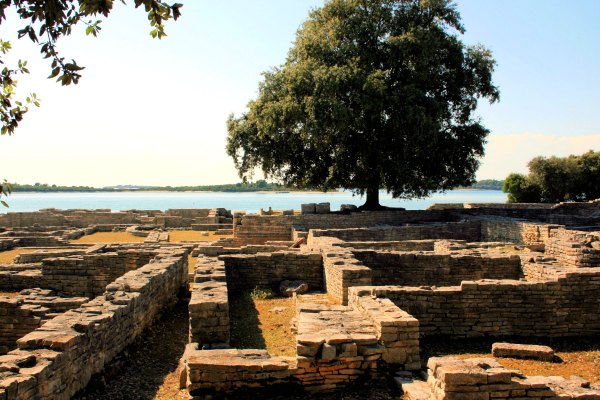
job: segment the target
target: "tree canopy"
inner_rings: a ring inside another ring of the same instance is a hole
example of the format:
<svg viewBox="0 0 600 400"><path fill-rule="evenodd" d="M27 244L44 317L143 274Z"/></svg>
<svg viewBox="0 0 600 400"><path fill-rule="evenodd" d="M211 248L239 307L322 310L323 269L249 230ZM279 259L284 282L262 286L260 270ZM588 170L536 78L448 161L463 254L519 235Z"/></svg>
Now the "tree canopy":
<svg viewBox="0 0 600 400"><path fill-rule="evenodd" d="M481 97L495 103L500 93L491 80L495 64L490 51L482 46L465 46L458 37L465 32L455 5L446 0L328 0L323 7L313 10L298 32L284 64L264 73L257 98L249 102L247 111L238 117L231 115L228 120L227 152L233 158L241 178L251 177L256 168L261 168L266 177L276 179L291 186L328 190L338 188L350 189L359 194L368 194L364 209L379 209L379 192L381 188L400 198L424 197L433 192L473 183L488 131L473 114Z"/></svg>
<svg viewBox="0 0 600 400"><path fill-rule="evenodd" d="M503 191L509 194L509 202L539 202L554 203L564 201L588 201L600 198L600 153L591 150L581 155L571 155L567 157L536 157L528 162L529 175L511 174L505 181Z"/></svg>

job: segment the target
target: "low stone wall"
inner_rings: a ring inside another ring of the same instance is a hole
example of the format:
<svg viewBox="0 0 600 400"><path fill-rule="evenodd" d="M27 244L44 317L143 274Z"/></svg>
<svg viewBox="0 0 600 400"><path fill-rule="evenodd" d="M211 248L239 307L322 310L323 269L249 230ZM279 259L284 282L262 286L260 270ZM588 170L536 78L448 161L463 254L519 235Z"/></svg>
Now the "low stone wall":
<svg viewBox="0 0 600 400"><path fill-rule="evenodd" d="M557 262L554 258L538 255L534 256L529 254L520 255L521 259L521 266L525 280L532 282L536 281L543 282L552 280L556 280L565 274L565 272L571 271L576 272L574 268L565 267L565 266Z"/></svg>
<svg viewBox="0 0 600 400"><path fill-rule="evenodd" d="M0 215L0 227L11 228L34 226L36 224L44 226L65 226L67 223L65 216L51 212L45 211L40 211L36 212L11 212Z"/></svg>
<svg viewBox="0 0 600 400"><path fill-rule="evenodd" d="M387 251L433 251L437 240L433 239L427 239L425 240L415 240L393 241L378 241L356 242L351 241L345 242L335 243L334 246L345 247L349 247L355 249L369 249Z"/></svg>
<svg viewBox="0 0 600 400"><path fill-rule="evenodd" d="M15 348L17 339L39 327L43 316L46 312L40 312L36 306L23 304L22 300L16 298L0 297L0 356Z"/></svg>
<svg viewBox="0 0 600 400"><path fill-rule="evenodd" d="M18 246L20 241L18 240L20 239L10 238L1 238L0 241L0 251L3 251L12 249Z"/></svg>
<svg viewBox="0 0 600 400"><path fill-rule="evenodd" d="M186 349L182 362L185 375L186 387L191 396L198 396L206 394L223 393L248 390L256 391L262 388L283 385L287 386L295 384L299 386L299 382L292 377L298 366L297 357L270 356L266 350L247 349L200 350L197 343L190 343Z"/></svg>
<svg viewBox="0 0 600 400"><path fill-rule="evenodd" d="M461 240L439 240L434 242L434 251L440 253L445 253L454 252L462 250L471 250L492 249L500 247L510 246L514 248L514 243L510 242L469 242Z"/></svg>
<svg viewBox="0 0 600 400"><path fill-rule="evenodd" d="M155 224L165 228L190 228L192 224L222 224L230 227L232 223L232 215L228 210L220 209L170 209L164 212L157 210L129 210L113 212L109 209L85 210L74 209L70 210L46 209L34 212L11 212L0 215L0 227L11 228L17 228L37 226L42 227L75 227L82 228L94 225L110 225L115 226L119 225L150 224Z"/></svg>
<svg viewBox="0 0 600 400"><path fill-rule="evenodd" d="M550 256L554 257L562 264L575 267L600 267L600 231L594 232L575 231L560 228L553 231L546 244L546 253Z"/></svg>
<svg viewBox="0 0 600 400"><path fill-rule="evenodd" d="M71 244L66 240L60 236L44 235L33 235L29 233L22 233L15 237L15 239L18 240L18 247L67 247Z"/></svg>
<svg viewBox="0 0 600 400"><path fill-rule="evenodd" d="M234 219L234 236L244 244L263 244L267 241L284 241L291 240L293 227L297 226L307 231L311 229L342 229L366 227L372 227L380 225L390 225L395 226L410 223L418 223L451 220L452 216L444 211L379 211L377 212L357 212L349 214L317 214L274 216L245 215L240 218ZM357 239L355 240L370 240L370 239Z"/></svg>
<svg viewBox="0 0 600 400"><path fill-rule="evenodd" d="M401 380L405 400L423 400L427 399L438 400L470 399L474 400L493 399L581 399L596 400L600 399L600 388L590 387L590 383L578 377L564 378L555 376L545 377L540 376L532 377L527 377L516 371L507 369L492 358L478 358L462 359L451 357L431 357L428 362L428 381L424 382L406 378Z"/></svg>
<svg viewBox="0 0 600 400"><path fill-rule="evenodd" d="M539 244L545 244L550 236L552 231L560 227L559 225L548 224L544 223L537 223L520 220L505 218L496 218L489 217L485 218L481 218L481 241L488 242L511 242L515 244L522 244L526 245Z"/></svg>
<svg viewBox="0 0 600 400"><path fill-rule="evenodd" d="M297 389L315 393L330 392L348 385L361 376L378 374L378 369L388 365L407 370L420 370L418 320L400 310L390 300L361 297L349 307L330 306L321 304L297 304L297 357L270 356L265 350L250 350L228 349L202 350L198 343L189 344L182 360L186 386L192 396L211 394L221 395L251 389L265 389L281 386L297 386ZM205 282L213 284L222 282Z"/></svg>
<svg viewBox="0 0 600 400"><path fill-rule="evenodd" d="M587 268L572 272L564 272L555 280L535 282L499 280L463 281L461 285L441 288L427 288L388 286L356 287L349 288L350 296L369 296L373 295L390 299L400 308L408 312L419 320L421 336L473 337L480 336L550 336L555 337L599 334L600 330L600 268Z"/></svg>
<svg viewBox="0 0 600 400"><path fill-rule="evenodd" d="M395 226L368 228L338 229L313 229L309 232L308 243L316 237L327 236L334 237L346 241L356 242L373 241L400 241L413 240L436 239L454 239L472 241L479 241L480 235L480 225L479 221L464 221L460 222L436 223L417 225Z"/></svg>
<svg viewBox="0 0 600 400"><path fill-rule="evenodd" d="M203 257L199 259L195 269L194 284L189 305L189 343L197 343L201 349L209 349L213 347L225 347L229 346L230 333L229 306L227 284L225 280L225 267L223 262L216 259Z"/></svg>
<svg viewBox="0 0 600 400"><path fill-rule="evenodd" d="M10 400L29 400L37 399L60 400L68 399L86 386L92 375L98 372L128 345L132 343L155 319L161 309L175 301L177 293L186 282L187 274L187 249L164 251L155 257L154 261L134 271L130 271L106 287L106 292L78 308L64 313L47 322L43 327L32 332L17 341L19 349L0 357L0 370L4 371L0 377L0 398Z"/></svg>
<svg viewBox="0 0 600 400"><path fill-rule="evenodd" d="M250 291L256 287L268 287L277 291L282 280L301 280L307 283L310 290L318 290L323 288L323 266L321 254L314 252L300 252L288 251L284 252L250 254L224 255L218 258L224 262L228 289L232 292Z"/></svg>
<svg viewBox="0 0 600 400"><path fill-rule="evenodd" d="M354 309L359 311L368 320L372 322L375 328L375 335L379 344L381 344L384 348L382 360L388 364L398 366L402 369L407 370L419 370L421 367L419 351L419 321L407 312L401 310L388 299L363 296L364 297L353 297L350 302L350 306Z"/></svg>
<svg viewBox="0 0 600 400"><path fill-rule="evenodd" d="M323 252L323 265L325 280L325 288L330 298L340 304L348 304L348 288L352 286L367 286L372 285L372 271L358 260L354 256L350 249L337 248L337 251L325 248Z"/></svg>
<svg viewBox="0 0 600 400"><path fill-rule="evenodd" d="M380 252L369 250L353 250L354 256L372 271L372 285L390 285L413 286L427 285L444 286L458 285L464 280L493 279L518 279L521 275L520 258L516 255L505 255L497 253L482 254L465 251L461 254L444 254L409 252Z"/></svg>
<svg viewBox="0 0 600 400"><path fill-rule="evenodd" d="M73 248L71 249L62 249L58 250L42 249L37 250L20 254L16 256L14 260L16 264L20 264L41 263L44 259L48 258L57 257L66 257L74 255L80 255L86 252L86 248Z"/></svg>
<svg viewBox="0 0 600 400"><path fill-rule="evenodd" d="M221 255L232 254L252 254L290 250L289 246L261 245L251 245L239 247L225 247L214 244L208 245L198 245L192 252L192 256L204 255L214 257Z"/></svg>
<svg viewBox="0 0 600 400"><path fill-rule="evenodd" d="M68 298L56 297L52 292L45 290L35 289L33 290L24 291L18 296L9 298L0 296L0 355L5 354L9 351L16 348L16 343L18 339L41 326L47 320L57 315L56 313L62 312L78 307L89 300L88 298Z"/></svg>
<svg viewBox="0 0 600 400"><path fill-rule="evenodd" d="M18 265L10 266L4 271L0 271L0 289L14 291L35 287L54 290L68 296L81 296L94 297L104 292L106 285L127 272L136 269L149 262L158 252L157 248L123 249L118 248L107 248L105 252L80 254L68 257L44 258L38 270L32 270L18 271Z"/></svg>

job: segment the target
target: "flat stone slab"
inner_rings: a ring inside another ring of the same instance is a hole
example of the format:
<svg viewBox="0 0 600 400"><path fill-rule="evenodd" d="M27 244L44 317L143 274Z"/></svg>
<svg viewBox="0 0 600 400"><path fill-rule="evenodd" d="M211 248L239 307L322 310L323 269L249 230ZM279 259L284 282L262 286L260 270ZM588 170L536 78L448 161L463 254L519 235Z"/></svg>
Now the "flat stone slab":
<svg viewBox="0 0 600 400"><path fill-rule="evenodd" d="M512 343L499 342L492 345L492 355L495 357L529 359L544 361L553 361L555 357L555 353L553 349L547 346L537 345L516 344Z"/></svg>

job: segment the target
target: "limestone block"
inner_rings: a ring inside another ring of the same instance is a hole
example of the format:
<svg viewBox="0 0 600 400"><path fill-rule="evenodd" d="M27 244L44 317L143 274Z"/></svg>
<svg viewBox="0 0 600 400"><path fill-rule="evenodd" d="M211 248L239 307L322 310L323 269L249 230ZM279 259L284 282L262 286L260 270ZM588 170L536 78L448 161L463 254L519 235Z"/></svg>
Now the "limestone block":
<svg viewBox="0 0 600 400"><path fill-rule="evenodd" d="M492 355L495 357L518 358L527 359L534 359L544 361L552 361L555 356L554 350L548 346L534 345L519 344L500 342L492 344Z"/></svg>
<svg viewBox="0 0 600 400"><path fill-rule="evenodd" d="M336 356L336 346L330 344L324 343L322 347L321 359L322 361L326 361L333 360Z"/></svg>
<svg viewBox="0 0 600 400"><path fill-rule="evenodd" d="M302 215L311 214L315 214L316 212L316 204L314 203L309 203L307 204L301 204L301 213Z"/></svg>
<svg viewBox="0 0 600 400"><path fill-rule="evenodd" d="M319 203L315 205L315 210L316 214L326 214L330 213L330 203L326 202L328 203Z"/></svg>

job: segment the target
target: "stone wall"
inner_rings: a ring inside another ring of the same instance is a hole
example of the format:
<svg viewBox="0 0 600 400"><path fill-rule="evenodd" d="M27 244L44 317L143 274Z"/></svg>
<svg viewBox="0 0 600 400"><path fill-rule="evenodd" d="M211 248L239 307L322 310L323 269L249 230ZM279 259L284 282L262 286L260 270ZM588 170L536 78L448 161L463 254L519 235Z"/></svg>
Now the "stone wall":
<svg viewBox="0 0 600 400"><path fill-rule="evenodd" d="M481 241L494 242L498 241L529 245L536 244L545 244L553 230L560 227L557 225L542 223L535 223L519 220L504 218L493 218L489 217L481 219Z"/></svg>
<svg viewBox="0 0 600 400"><path fill-rule="evenodd" d="M518 279L521 275L520 258L516 255L505 255L497 253L482 254L480 253L444 254L409 252L402 253L394 252L380 252L369 250L353 250L354 256L372 271L371 275L372 285L385 285L418 286L424 285L437 286L450 286L460 284L462 280L495 279Z"/></svg>
<svg viewBox="0 0 600 400"><path fill-rule="evenodd" d="M371 274L371 270L362 264L348 253L344 254L329 253L323 256L323 262L325 278L325 285L327 293L332 299L340 304L347 304L348 298L348 287L353 286L372 285Z"/></svg>
<svg viewBox="0 0 600 400"><path fill-rule="evenodd" d="M213 346L224 347L229 346L230 334L229 303L227 285L225 278L225 264L216 258L201 257L195 267L194 284L189 305L189 343L197 343L201 349L209 349Z"/></svg>
<svg viewBox="0 0 600 400"><path fill-rule="evenodd" d="M594 232L575 231L560 228L553 231L546 244L546 253L550 256L555 257L561 264L576 267L600 267L600 231Z"/></svg>
<svg viewBox="0 0 600 400"><path fill-rule="evenodd" d="M112 212L108 209L88 210L81 210L77 209L69 210L46 209L34 212L11 212L0 215L0 227L9 228L18 228L35 226L44 227L77 227L81 228L96 225L112 226L142 224L154 224L166 228L189 228L194 224L223 224L230 227L232 223L231 213L224 209L171 209L164 212L156 210L131 210Z"/></svg>
<svg viewBox="0 0 600 400"><path fill-rule="evenodd" d="M452 239L472 241L480 241L480 222L474 221L470 221L439 223L432 223L417 225L395 226L368 228L336 229L314 229L309 232L308 240L309 244L313 238L323 236L335 237L345 241L359 242L372 241L400 241L413 240L436 239Z"/></svg>
<svg viewBox="0 0 600 400"><path fill-rule="evenodd" d="M572 272L564 272L555 280L536 282L500 280L465 281L459 286L436 288L425 288L390 286L354 287L349 288L350 297L374 295L391 299L398 307L408 312L419 320L421 336L473 337L478 336L570 336L600 334L600 268L587 268Z"/></svg>
<svg viewBox="0 0 600 400"><path fill-rule="evenodd" d="M109 362L153 323L161 309L175 301L177 293L186 282L187 272L187 249L163 251L150 263L134 271L130 271L109 285L106 292L78 308L64 313L47 322L43 327L32 332L17 341L19 349L0 357L0 370L5 371L0 376L0 399L15 400L45 399L50 400L66 400L85 387L93 374L100 372Z"/></svg>
<svg viewBox="0 0 600 400"><path fill-rule="evenodd" d="M462 240L439 240L434 242L433 251L440 253L446 253L455 252L463 250L473 250L492 249L505 247L509 246L514 249L514 243L510 242L469 242Z"/></svg>
<svg viewBox="0 0 600 400"><path fill-rule="evenodd" d="M321 254L314 252L300 252L288 251L284 252L249 254L225 255L218 257L224 262L228 289L232 292L238 292L251 290L257 287L267 287L277 291L282 280L301 280L307 283L310 290L318 290L323 288L323 266Z"/></svg>
<svg viewBox="0 0 600 400"><path fill-rule="evenodd" d="M421 367L419 351L419 321L407 312L401 310L388 299L363 296L364 297L353 297L350 304L352 308L359 311L368 320L372 322L375 328L375 335L379 344L381 344L384 348L382 360L388 364L397 366L404 370L419 370Z"/></svg>
<svg viewBox="0 0 600 400"><path fill-rule="evenodd" d="M40 313L36 306L29 305L25 305L21 299L4 297L0 297L0 356L15 348L17 339L39 327L41 323L44 312Z"/></svg>
<svg viewBox="0 0 600 400"><path fill-rule="evenodd" d="M234 220L234 235L244 244L263 244L267 241L286 241L292 239L292 230L295 226L300 227L304 230L317 229L343 229L365 227L372 227L380 225L400 225L410 223L418 223L450 220L451 216L443 211L386 211L382 212L360 212L348 214L333 213L329 214L318 214L275 216L246 215Z"/></svg>
<svg viewBox="0 0 600 400"><path fill-rule="evenodd" d="M156 248L122 249L118 248L103 249L107 252L79 254L66 257L44 258L39 265L39 269L27 269L20 272L18 268L19 264L9 266L0 272L0 289L14 291L35 287L55 290L64 295L94 297L104 292L106 285L127 272L136 269L149 262L158 252Z"/></svg>
<svg viewBox="0 0 600 400"><path fill-rule="evenodd" d="M433 251L437 240L433 239L427 239L425 240L414 240L392 241L378 241L356 242L352 241L336 243L333 246L348 247L355 249L368 249L388 251Z"/></svg>
<svg viewBox="0 0 600 400"><path fill-rule="evenodd" d="M473 400L494 399L513 399L517 400L534 399L577 399L600 400L600 388L590 386L590 382L575 376L568 379L556 376L544 376L528 377L521 374L517 371L507 369L492 358L477 358L461 359L453 357L431 357L428 362L428 382L419 381L409 378L400 379L405 400L420 400L429 399L436 400L469 399Z"/></svg>
<svg viewBox="0 0 600 400"><path fill-rule="evenodd" d="M225 247L217 245L218 242L214 242L209 245L198 245L192 252L192 256L204 255L214 257L221 255L232 254L251 254L271 252L282 251L286 250L288 251L292 250L287 246L265 245L251 245L239 247Z"/></svg>
<svg viewBox="0 0 600 400"><path fill-rule="evenodd" d="M267 351L258 349L209 349L196 343L189 344L182 360L186 386L192 396L215 394L234 393L245 390L255 390L282 387L296 386L298 390L314 393L330 392L348 385L361 376L378 374L378 369L391 364L397 369L412 370L420 369L418 321L386 299L367 298L361 297L349 307L329 306L321 304L297 304L296 346L297 357L271 356Z"/></svg>
<svg viewBox="0 0 600 400"><path fill-rule="evenodd" d="M55 316L59 313L78 307L90 299L80 297L78 298L68 298L56 297L51 291L35 289L33 290L24 291L19 295L11 298L0 296L0 355L5 354L9 351L16 348L16 341L23 336L41 326L47 320Z"/></svg>
<svg viewBox="0 0 600 400"><path fill-rule="evenodd" d="M0 215L0 226L6 228L12 228L25 227L37 225L46 226L65 226L67 223L65 216L51 212L45 211L41 211L37 212L11 212Z"/></svg>
<svg viewBox="0 0 600 400"><path fill-rule="evenodd" d="M81 255L86 252L86 248L68 248L66 249L61 249L57 250L49 249L37 249L30 252L21 253L16 256L14 260L15 264L20 264L41 263L43 259L54 257L66 257L76 255Z"/></svg>
<svg viewBox="0 0 600 400"><path fill-rule="evenodd" d="M3 234L5 239L9 238L16 241L15 245L19 247L68 247L69 243L66 239L62 237L62 232L56 234L53 232L12 232L6 232Z"/></svg>

